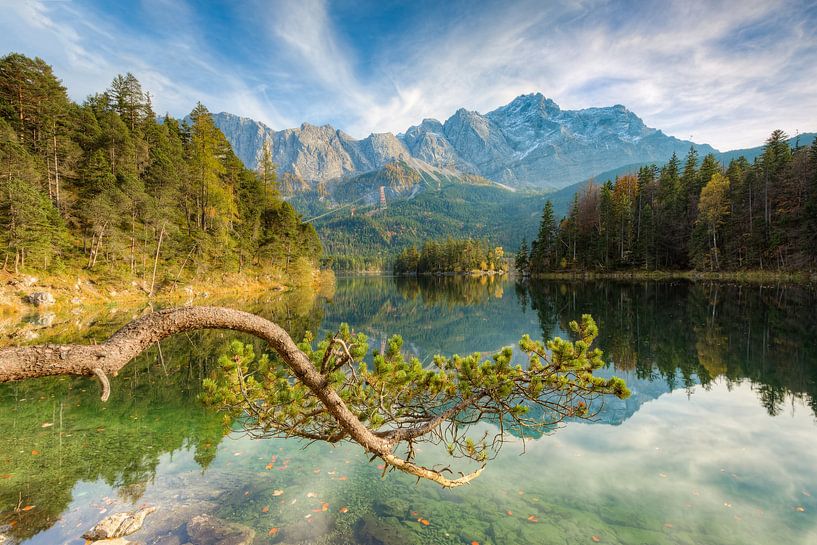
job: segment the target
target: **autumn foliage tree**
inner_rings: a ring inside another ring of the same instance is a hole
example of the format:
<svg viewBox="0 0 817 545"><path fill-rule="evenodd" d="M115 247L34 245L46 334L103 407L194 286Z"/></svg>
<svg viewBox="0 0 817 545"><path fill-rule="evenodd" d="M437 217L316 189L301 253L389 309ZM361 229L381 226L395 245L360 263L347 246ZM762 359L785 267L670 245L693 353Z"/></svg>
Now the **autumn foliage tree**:
<svg viewBox="0 0 817 545"><path fill-rule="evenodd" d="M624 175L600 185L588 184L578 191L566 217L561 221L554 235L557 258L535 272L568 269L616 270L629 268L675 270L697 269L706 270L768 269L779 270L813 270L817 265L817 251L813 242L817 226L817 143L807 147L792 147L783 131L775 131L768 139L761 154L753 163L740 156L723 166L711 153L701 160L692 148L683 162L675 155L662 168L655 165L641 167L636 176Z"/></svg>

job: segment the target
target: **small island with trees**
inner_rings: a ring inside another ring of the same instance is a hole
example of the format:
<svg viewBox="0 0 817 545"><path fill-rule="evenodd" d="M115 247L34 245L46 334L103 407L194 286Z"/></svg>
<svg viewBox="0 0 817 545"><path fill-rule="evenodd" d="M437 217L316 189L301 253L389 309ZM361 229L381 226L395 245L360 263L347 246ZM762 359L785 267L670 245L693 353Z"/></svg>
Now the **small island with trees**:
<svg viewBox="0 0 817 545"><path fill-rule="evenodd" d="M487 240L461 239L448 238L440 241L432 240L426 241L419 251L414 246L407 248L400 252L394 260L392 271L398 275L484 275L505 274L508 268L504 251L502 247L491 245Z"/></svg>

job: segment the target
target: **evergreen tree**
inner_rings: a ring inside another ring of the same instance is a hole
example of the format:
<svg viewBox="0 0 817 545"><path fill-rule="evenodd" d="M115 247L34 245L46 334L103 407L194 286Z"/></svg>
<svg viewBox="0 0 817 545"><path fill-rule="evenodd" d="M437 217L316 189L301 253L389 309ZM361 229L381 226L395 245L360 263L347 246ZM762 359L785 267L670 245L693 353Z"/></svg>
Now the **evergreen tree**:
<svg viewBox="0 0 817 545"><path fill-rule="evenodd" d="M551 200L547 200L543 210L538 233L536 238L532 244L530 256L528 265L530 272L535 273L547 271L555 267L555 262L556 248L555 248L557 228L552 204Z"/></svg>
<svg viewBox="0 0 817 545"><path fill-rule="evenodd" d="M517 272L521 274L528 274L529 270L529 253L527 241L524 237L515 256L514 267Z"/></svg>

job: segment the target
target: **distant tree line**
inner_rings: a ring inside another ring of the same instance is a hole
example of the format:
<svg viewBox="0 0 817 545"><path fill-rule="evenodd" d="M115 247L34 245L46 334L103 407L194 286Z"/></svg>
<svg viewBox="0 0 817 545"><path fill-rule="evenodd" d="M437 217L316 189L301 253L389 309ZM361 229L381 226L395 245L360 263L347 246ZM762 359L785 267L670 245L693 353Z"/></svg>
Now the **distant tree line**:
<svg viewBox="0 0 817 545"><path fill-rule="evenodd" d="M575 197L567 217L557 223L550 201L545 205L538 232L530 247L522 240L514 261L517 270L533 274L567 269L600 270L635 268L650 270L736 270L740 269L811 270L817 263L817 141L808 147L791 147L784 132L777 129L766 142L762 153L752 164L742 156L723 166L710 154L700 161L693 147L683 163L675 154L661 169L654 165L642 167L637 174L619 177L600 186L588 183Z"/></svg>
<svg viewBox="0 0 817 545"><path fill-rule="evenodd" d="M0 261L5 271L85 269L122 278L150 280L157 265L161 276L176 277L218 271L264 270L270 267L289 269L294 263L303 269L305 260L314 265L322 252L314 227L302 223L294 209L280 198L276 186L275 167L266 152L256 173L244 167L204 106L198 103L186 123L167 116L157 121L150 96L132 74L116 76L108 90L88 97L82 104L73 103L47 63L15 53L0 58Z"/></svg>
<svg viewBox="0 0 817 545"><path fill-rule="evenodd" d="M413 246L405 249L395 258L392 271L396 274L418 274L482 272L503 272L507 269L503 248L493 246L485 240L463 239L449 238L441 241L431 240L425 242L419 251Z"/></svg>

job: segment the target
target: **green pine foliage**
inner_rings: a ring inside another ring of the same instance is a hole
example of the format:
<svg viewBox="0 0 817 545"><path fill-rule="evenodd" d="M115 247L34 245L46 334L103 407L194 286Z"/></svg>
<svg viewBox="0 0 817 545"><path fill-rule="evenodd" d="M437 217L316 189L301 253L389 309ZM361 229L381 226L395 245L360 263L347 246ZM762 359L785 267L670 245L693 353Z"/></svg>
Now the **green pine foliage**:
<svg viewBox="0 0 817 545"><path fill-rule="evenodd" d="M541 228L530 253L530 268L533 273L563 270L609 270L632 269L657 270L813 270L817 265L817 251L813 242L817 233L817 145L791 148L784 132L777 130L769 137L761 155L751 164L741 156L722 166L712 154L700 160L692 148L683 163L676 155L661 168L654 165L641 167L637 175L621 176L600 186L589 183L578 192L567 216L552 235L545 225L548 214L546 209ZM553 248L557 258L546 261L541 258L541 248Z"/></svg>
<svg viewBox="0 0 817 545"><path fill-rule="evenodd" d="M405 249L395 258L392 271L396 274L430 274L479 272L484 273L498 273L507 271L507 266L503 248L489 244L487 240L459 239L450 238L441 241L431 240L425 242L419 252L414 246Z"/></svg>
<svg viewBox="0 0 817 545"><path fill-rule="evenodd" d="M317 265L322 251L316 232L279 196L273 164L265 159L258 173L246 170L202 103L191 112L189 123L168 117L157 121L150 96L132 74L118 75L106 91L89 97L81 104L73 103L47 63L15 53L0 58L0 259L6 271L84 269L98 275L151 284L155 258L159 282L212 273L279 270L287 272L294 263Z"/></svg>

